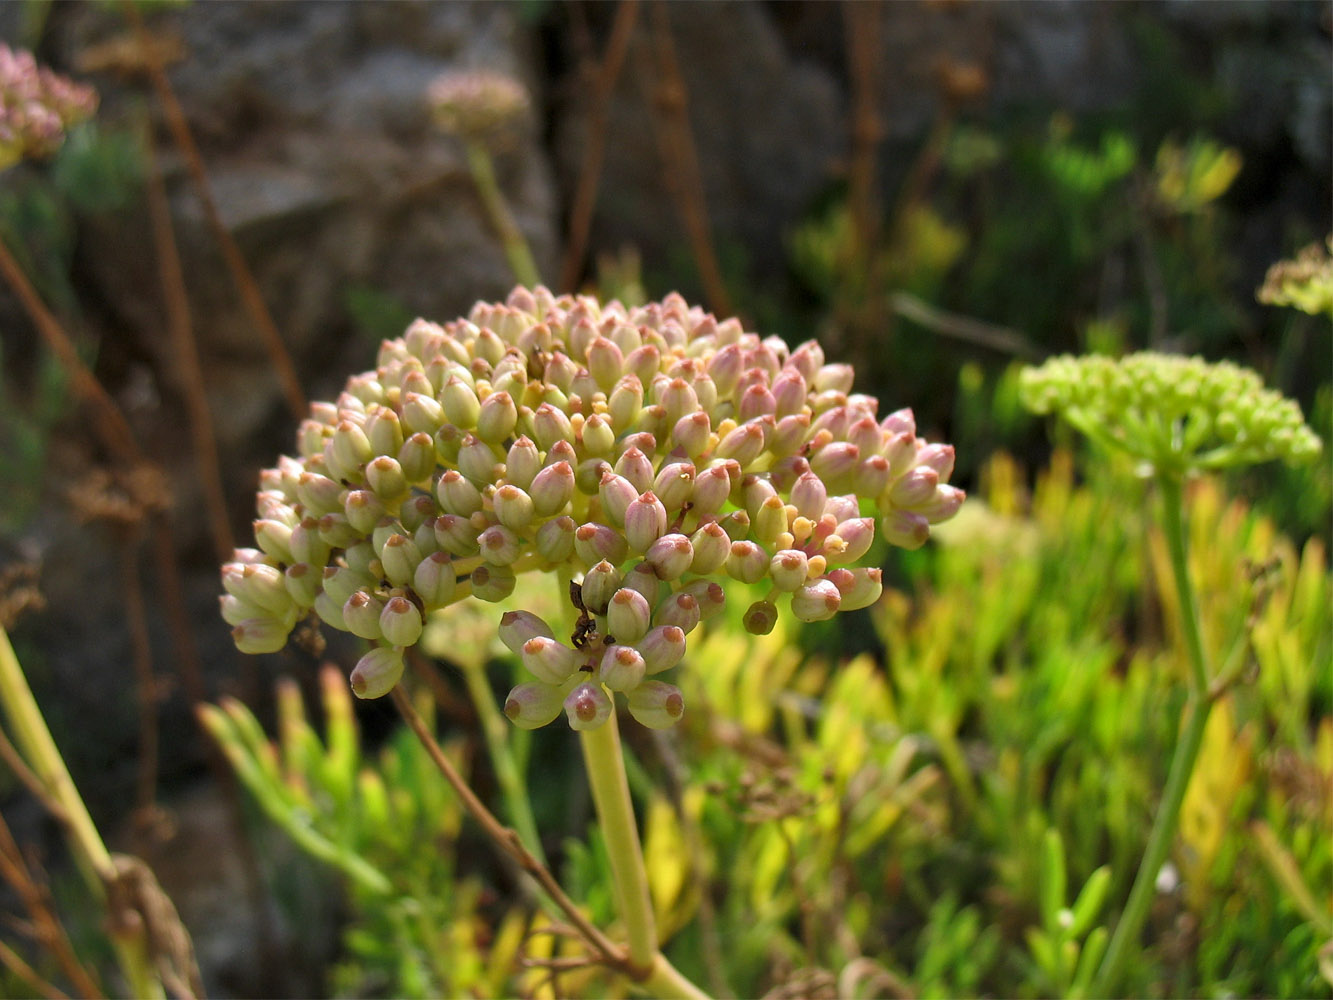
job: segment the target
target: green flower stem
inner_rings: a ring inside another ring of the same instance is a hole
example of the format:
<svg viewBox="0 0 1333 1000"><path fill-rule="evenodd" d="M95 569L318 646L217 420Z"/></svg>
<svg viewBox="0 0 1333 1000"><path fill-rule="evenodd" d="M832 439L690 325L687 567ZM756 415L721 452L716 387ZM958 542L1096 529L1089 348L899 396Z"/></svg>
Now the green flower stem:
<svg viewBox="0 0 1333 1000"><path fill-rule="evenodd" d="M484 663L470 662L462 665L461 670L471 698L478 715L491 760L505 803L509 819L527 849L544 866L546 862L524 781L509 740L510 727L497 706L485 672Z"/></svg>
<svg viewBox="0 0 1333 1000"><path fill-rule="evenodd" d="M540 275L528 245L512 214L495 176L492 158L486 147L481 142L467 141L465 145L469 168L488 215L499 236L509 264L518 282L532 288L541 283Z"/></svg>
<svg viewBox="0 0 1333 1000"><path fill-rule="evenodd" d="M1180 811L1203 740L1206 724L1213 704L1198 619L1197 605L1189 577L1184 517L1182 479L1164 473L1157 478L1163 501L1163 520L1171 560L1183 630L1190 662L1190 691L1186 706L1187 719L1172 759L1161 802L1131 892L1100 967L1092 996L1112 996L1126 961L1131 943L1137 941L1149 911L1158 876L1178 828Z"/></svg>
<svg viewBox="0 0 1333 1000"><path fill-rule="evenodd" d="M61 817L75 860L92 894L105 905L107 883L116 877L116 866L97 830L53 740L4 629L0 627L0 700L14 733L14 741L62 813ZM152 964L142 922L119 919L113 913L111 925L122 930L111 934L111 941L132 996L158 998L166 995Z"/></svg>
<svg viewBox="0 0 1333 1000"><path fill-rule="evenodd" d="M656 927L642 851L631 799L616 715L613 708L612 716L600 727L579 732L591 789L611 864L618 906L627 931L630 963L644 973L637 977L639 988L649 996L666 1000L707 1000L707 995L672 966L658 948Z"/></svg>
<svg viewBox="0 0 1333 1000"><path fill-rule="evenodd" d="M630 959L640 969L650 969L658 950L655 922L642 850L628 785L615 708L603 725L579 733L591 791L610 859L618 907L626 926Z"/></svg>

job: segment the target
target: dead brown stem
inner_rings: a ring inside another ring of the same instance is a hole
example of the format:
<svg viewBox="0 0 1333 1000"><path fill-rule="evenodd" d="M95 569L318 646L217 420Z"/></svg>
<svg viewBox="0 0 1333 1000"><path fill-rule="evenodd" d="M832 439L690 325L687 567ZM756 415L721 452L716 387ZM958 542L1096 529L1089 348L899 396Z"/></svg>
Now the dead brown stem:
<svg viewBox="0 0 1333 1000"><path fill-rule="evenodd" d="M230 558L234 548L220 470L213 424L192 323L179 253L172 225L165 191L151 133L144 129L143 146L148 160L147 179L148 204L167 319L167 329L174 347L188 414L194 460L209 518L210 529L219 562Z"/></svg>
<svg viewBox="0 0 1333 1000"><path fill-rule="evenodd" d="M852 107L850 129L851 153L848 171L848 201L855 242L855 265L862 270L867 287L871 281L872 255L878 246L881 216L876 179L876 150L884 134L878 106L878 76L881 5L873 0L845 0L843 8L848 61L852 92Z"/></svg>
<svg viewBox="0 0 1333 1000"><path fill-rule="evenodd" d="M30 769L4 731L0 728L0 758L25 787L52 817L63 824L67 821L67 813L57 800L50 794L41 778Z"/></svg>
<svg viewBox="0 0 1333 1000"><path fill-rule="evenodd" d="M129 0L124 0L122 7L139 43L154 88L161 103L173 140L184 158L209 225L218 243L246 310L261 335L290 410L298 420L306 416L307 402L290 355L243 256L222 220L203 161L188 125L187 119L161 62L159 51L153 47L137 7Z"/></svg>
<svg viewBox="0 0 1333 1000"><path fill-rule="evenodd" d="M95 411L91 424L104 446L114 457L133 466L144 463L145 459L135 440L132 430L114 401L79 357L73 342L54 315L47 309L8 247L0 239L0 269L49 348L55 353L70 378L75 394Z"/></svg>
<svg viewBox="0 0 1333 1000"><path fill-rule="evenodd" d="M697 152L688 117L688 95L675 53L667 7L663 0L653 2L653 35L658 83L653 103L663 166L663 182L677 204L692 247L709 307L717 314L727 316L734 312L722 278L713 242Z"/></svg>
<svg viewBox="0 0 1333 1000"><path fill-rule="evenodd" d="M396 707L468 812L497 846L516 861L520 868L532 876L566 915L586 944L600 955L603 963L627 975L633 975L628 953L615 944L593 925L559 885L550 871L525 848L517 833L501 824L469 787L448 759L400 684L390 692Z"/></svg>
<svg viewBox="0 0 1333 1000"><path fill-rule="evenodd" d="M39 975L14 951L2 942L0 942L0 962L19 978L33 988L35 992L48 1000L70 1000L66 995Z"/></svg>
<svg viewBox="0 0 1333 1000"><path fill-rule="evenodd" d="M565 292L575 292L586 251L596 199L605 149L607 115L612 94L621 72L638 12L638 0L620 0L603 59L593 85L588 115L588 128L579 178L571 210L568 239L558 289Z"/></svg>
<svg viewBox="0 0 1333 1000"><path fill-rule="evenodd" d="M79 995L92 1000L103 996L102 991L78 959L66 933L51 907L48 893L33 877L19 848L2 816L0 816L0 876L17 892L32 920L34 937L52 956ZM34 985L40 983L41 979L35 979Z"/></svg>
<svg viewBox="0 0 1333 1000"><path fill-rule="evenodd" d="M127 539L120 560L121 582L126 608L139 712L139 739L136 788L136 816L146 819L151 816L155 806L159 744L157 718L158 698L144 598L138 570L138 540L137 536Z"/></svg>

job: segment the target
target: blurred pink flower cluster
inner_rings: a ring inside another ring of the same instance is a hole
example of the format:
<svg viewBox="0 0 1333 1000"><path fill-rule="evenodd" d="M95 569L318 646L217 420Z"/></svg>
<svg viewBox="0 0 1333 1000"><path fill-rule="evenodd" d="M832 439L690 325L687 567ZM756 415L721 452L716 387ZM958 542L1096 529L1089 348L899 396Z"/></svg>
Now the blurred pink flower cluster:
<svg viewBox="0 0 1333 1000"><path fill-rule="evenodd" d="M52 155L62 143L67 129L91 116L97 107L97 95L91 87L79 84L38 65L30 53L22 50L16 52L0 43L0 169L26 158L40 159Z"/></svg>

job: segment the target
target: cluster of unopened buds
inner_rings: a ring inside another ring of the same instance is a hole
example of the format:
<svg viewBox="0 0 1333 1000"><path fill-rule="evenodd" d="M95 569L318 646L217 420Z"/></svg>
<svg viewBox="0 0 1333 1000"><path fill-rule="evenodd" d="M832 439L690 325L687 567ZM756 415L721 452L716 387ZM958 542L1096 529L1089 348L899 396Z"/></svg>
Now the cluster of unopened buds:
<svg viewBox="0 0 1333 1000"><path fill-rule="evenodd" d="M385 695L402 676L404 650L419 641L425 617L467 596L498 603L509 596L524 571L566 578L572 607L565 632L526 610L504 613L497 633L536 679L511 691L504 711L518 725L534 729L565 713L576 730L601 725L612 712L611 691L624 693L630 713L646 726L667 727L683 715L681 691L658 677L683 660L688 633L723 609L730 580L762 588L743 616L751 633L771 631L782 602L798 620L816 621L872 604L882 592L879 569L859 566L879 527L888 542L913 549L927 540L930 526L956 514L964 494L948 484L954 449L918 439L910 410L878 417L876 399L852 393L851 367L828 363L813 340L793 349L689 305L677 295L636 309L519 287L501 304L478 303L467 317L442 326L421 319L381 347L376 370L353 377L335 403L317 403L298 431L298 454L261 473L255 548L239 550L223 570L222 612L243 652L275 652L307 612L374 644L352 671L352 688L361 698Z"/></svg>
<svg viewBox="0 0 1333 1000"><path fill-rule="evenodd" d="M0 169L26 158L44 158L55 152L63 141L67 129L91 116L98 103L94 90L37 65L32 55L22 50L16 52L0 43Z"/></svg>

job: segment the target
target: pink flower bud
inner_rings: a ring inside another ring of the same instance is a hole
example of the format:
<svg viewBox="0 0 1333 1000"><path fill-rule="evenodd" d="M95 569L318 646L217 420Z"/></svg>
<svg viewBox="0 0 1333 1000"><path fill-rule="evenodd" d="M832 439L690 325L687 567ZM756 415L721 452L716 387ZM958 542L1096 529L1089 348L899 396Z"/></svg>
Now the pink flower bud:
<svg viewBox="0 0 1333 1000"><path fill-rule="evenodd" d="M808 571L808 558L805 552L797 549L786 549L775 553L769 564L769 575L775 587L782 592L793 592L805 585Z"/></svg>
<svg viewBox="0 0 1333 1000"><path fill-rule="evenodd" d="M675 625L660 625L650 630L638 643L637 647L644 661L647 674L655 674L671 668L681 660L686 650L686 631L680 627Z"/></svg>
<svg viewBox="0 0 1333 1000"><path fill-rule="evenodd" d="M776 457L786 457L795 454L804 444L809 434L810 416L803 412L781 417L778 421L768 439L767 448Z"/></svg>
<svg viewBox="0 0 1333 1000"><path fill-rule="evenodd" d="M563 704L571 727L576 730L586 730L595 728L605 723L612 712L612 703L600 685L586 682L574 688L566 697Z"/></svg>
<svg viewBox="0 0 1333 1000"><path fill-rule="evenodd" d="M589 345L587 351L587 364L589 372L601 390L609 394L624 373L624 357L619 347L612 341L604 337L597 337Z"/></svg>
<svg viewBox="0 0 1333 1000"><path fill-rule="evenodd" d="M929 522L920 514L902 510L893 510L880 519L880 527L889 543L908 549L917 549L929 538Z"/></svg>
<svg viewBox="0 0 1333 1000"><path fill-rule="evenodd" d="M342 616L348 630L353 634L365 639L376 640L381 639L380 616L384 606L376 597L364 590L357 590L352 593L343 606Z"/></svg>
<svg viewBox="0 0 1333 1000"><path fill-rule="evenodd" d="M492 498L493 511L502 526L516 533L524 532L531 524L535 515L535 503L532 497L521 489L511 484L504 484L497 489ZM483 534L481 543L484 554L486 550L485 534Z"/></svg>
<svg viewBox="0 0 1333 1000"><path fill-rule="evenodd" d="M475 435L469 434L464 438L458 454L458 470L480 489L494 482L504 474L506 467L499 462L496 453L490 445Z"/></svg>
<svg viewBox="0 0 1333 1000"><path fill-rule="evenodd" d="M682 418L699 411L700 402L693 387L684 378L674 378L668 382L659 402L664 407L667 424L674 427Z"/></svg>
<svg viewBox="0 0 1333 1000"><path fill-rule="evenodd" d="M809 457L811 469L822 480L831 491L839 491L850 482L860 464L860 451L855 445L844 441L835 441L821 448Z"/></svg>
<svg viewBox="0 0 1333 1000"><path fill-rule="evenodd" d="M758 418L739 425L722 439L714 453L716 457L733 459L743 467L753 462L764 451L765 439L764 427Z"/></svg>
<svg viewBox="0 0 1333 1000"><path fill-rule="evenodd" d="M616 437L615 430L607 417L594 413L587 418L582 428L580 439L583 453L588 456L603 457L610 455L615 445Z"/></svg>
<svg viewBox="0 0 1333 1000"><path fill-rule="evenodd" d="M379 495L369 490L355 490L347 493L344 505L346 520L358 533L365 534L372 532L381 519L385 516L386 510L384 502ZM321 531L323 526L321 521Z"/></svg>
<svg viewBox="0 0 1333 1000"><path fill-rule="evenodd" d="M635 375L627 375L619 380L608 398L608 414L613 428L617 434L623 434L637 424L643 403L643 390L641 381Z"/></svg>
<svg viewBox="0 0 1333 1000"><path fill-rule="evenodd" d="M381 613L379 624L384 640L394 647L406 647L415 644L420 637L423 627L421 615L415 605L405 597L395 596L386 603Z"/></svg>
<svg viewBox="0 0 1333 1000"><path fill-rule="evenodd" d="M495 391L486 397L480 405L476 428L477 436L490 444L498 444L510 437L516 428L518 415L516 406L507 392Z"/></svg>
<svg viewBox="0 0 1333 1000"><path fill-rule="evenodd" d="M436 464L436 455L433 438L424 432L419 432L411 435L404 443L398 453L398 462L403 474L410 483L421 483L429 478Z"/></svg>
<svg viewBox="0 0 1333 1000"><path fill-rule="evenodd" d="M769 562L768 556L761 547L750 541L738 541L733 543L725 565L729 575L745 583L756 583L767 574Z"/></svg>
<svg viewBox="0 0 1333 1000"><path fill-rule="evenodd" d="M451 602L456 586L456 572L448 555L442 552L434 552L424 558L417 566L413 575L412 588L419 597L427 611L433 611L445 606Z"/></svg>
<svg viewBox="0 0 1333 1000"><path fill-rule="evenodd" d="M641 385L648 385L651 381L653 376L660 370L661 354L657 347L651 344L645 344L633 350L626 356L624 366L627 373L631 374L638 379Z"/></svg>
<svg viewBox="0 0 1333 1000"><path fill-rule="evenodd" d="M613 526L622 527L625 522L625 516L629 506L639 496L639 491L625 478L613 472L606 472L599 485L599 495L604 513Z"/></svg>
<svg viewBox="0 0 1333 1000"><path fill-rule="evenodd" d="M673 462L664 466L654 480L651 488L668 512L679 511L691 498L693 493L695 468L690 462Z"/></svg>
<svg viewBox="0 0 1333 1000"><path fill-rule="evenodd" d="M471 580L472 595L478 599L491 603L497 603L506 599L513 593L516 585L516 576L509 568L487 563L477 567L472 571Z"/></svg>
<svg viewBox="0 0 1333 1000"><path fill-rule="evenodd" d="M638 496L628 507L625 513L625 538L634 553L645 553L652 544L666 531L667 521L665 507L650 490Z"/></svg>
<svg viewBox="0 0 1333 1000"><path fill-rule="evenodd" d="M232 629L231 633L233 641L239 651L250 655L277 652L285 646L291 627L283 622L268 616L243 620Z"/></svg>
<svg viewBox="0 0 1333 1000"><path fill-rule="evenodd" d="M923 516L930 524L937 524L952 518L958 511L966 495L963 490L947 485L940 485L931 499L916 508L916 512Z"/></svg>
<svg viewBox="0 0 1333 1000"><path fill-rule="evenodd" d="M678 579L691 569L694 558L693 547L688 537L678 533L670 533L662 536L652 543L645 554L645 560L661 580L670 581Z"/></svg>
<svg viewBox="0 0 1333 1000"><path fill-rule="evenodd" d="M350 682L353 693L359 698L366 699L378 698L389 693L401 678L404 671L404 661L402 653L393 649L381 647L373 649L360 658L351 673Z"/></svg>
<svg viewBox="0 0 1333 1000"><path fill-rule="evenodd" d="M624 575L620 586L637 591L645 597L650 607L656 606L664 588L652 567L647 562L640 562Z"/></svg>
<svg viewBox="0 0 1333 1000"><path fill-rule="evenodd" d="M541 681L550 684L560 684L574 673L579 667L581 658L577 652L550 637L536 634L521 646L521 654L524 667Z"/></svg>
<svg viewBox="0 0 1333 1000"><path fill-rule="evenodd" d="M343 508L342 499L343 486L326 476L311 472L305 472L298 478L297 489L298 498L310 514L317 516L327 513L341 512Z"/></svg>
<svg viewBox="0 0 1333 1000"><path fill-rule="evenodd" d="M387 538L380 551L380 556L384 577L396 587L406 587L410 585L417 567L422 560L422 555L413 541L405 535L395 533Z"/></svg>
<svg viewBox="0 0 1333 1000"><path fill-rule="evenodd" d="M327 563L331 548L320 534L318 518L306 517L293 529L289 541L292 558L296 561L308 563L314 566L322 566Z"/></svg>
<svg viewBox="0 0 1333 1000"><path fill-rule="evenodd" d="M871 567L862 567L853 569L842 568L831 571L827 578L834 583L841 595L840 611L858 610L869 606L879 599L882 592L882 570Z"/></svg>
<svg viewBox="0 0 1333 1000"><path fill-rule="evenodd" d="M440 508L432 497L422 494L413 494L403 501L399 508L398 514L399 520L404 528L408 531L415 532L426 520L435 516Z"/></svg>
<svg viewBox="0 0 1333 1000"><path fill-rule="evenodd" d="M564 563L575 554L575 539L576 525L572 518L564 515L545 522L536 532L535 543L538 553L551 564Z"/></svg>
<svg viewBox="0 0 1333 1000"><path fill-rule="evenodd" d="M436 486L436 493L442 509L447 513L466 518L482 509L483 503L481 494L477 488L459 472L453 469L444 472Z"/></svg>
<svg viewBox="0 0 1333 1000"><path fill-rule="evenodd" d="M368 440L375 455L394 455L401 447L404 441L400 419L394 410L382 406L368 408L368 415L364 428Z"/></svg>
<svg viewBox="0 0 1333 1000"><path fill-rule="evenodd" d="M617 565L624 560L628 552L627 544L623 535L609 527L595 522L588 522L578 527L574 534L574 549L577 556L586 565L591 565L604 560Z"/></svg>
<svg viewBox="0 0 1333 1000"><path fill-rule="evenodd" d="M772 496L765 500L752 521L752 532L756 540L762 545L771 547L776 544L780 535L788 530L788 514L786 506L778 496Z"/></svg>
<svg viewBox="0 0 1333 1000"><path fill-rule="evenodd" d="M690 572L703 577L715 572L723 566L730 554L731 540L723 529L717 522L707 522L694 532L691 538L693 553Z"/></svg>
<svg viewBox="0 0 1333 1000"><path fill-rule="evenodd" d="M293 528L279 521L268 519L261 519L253 522L253 527L257 544L261 550L281 563L289 563L294 560L289 546Z"/></svg>
<svg viewBox="0 0 1333 1000"><path fill-rule="evenodd" d="M544 403L535 410L533 417L534 436L538 445L542 448L549 449L558 440L574 441L573 430L568 418L563 412L549 404Z"/></svg>
<svg viewBox="0 0 1333 1000"><path fill-rule="evenodd" d="M651 489L654 481L654 471L652 462L639 447L630 446L618 458L614 467L614 472L629 482L634 488L637 495Z"/></svg>
<svg viewBox="0 0 1333 1000"><path fill-rule="evenodd" d="M647 633L651 620L651 608L646 598L636 590L622 587L613 594L606 611L608 633L618 642L624 644L634 644Z"/></svg>
<svg viewBox="0 0 1333 1000"><path fill-rule="evenodd" d="M933 499L936 488L939 484L939 474L928 466L917 466L899 478L890 488L888 496L889 503L896 508L912 509Z"/></svg>
<svg viewBox="0 0 1333 1000"><path fill-rule="evenodd" d="M519 728L531 730L547 725L560 715L563 708L564 693L559 687L537 682L521 684L512 689L506 699L504 710L506 716Z"/></svg>
<svg viewBox="0 0 1333 1000"><path fill-rule="evenodd" d="M329 440L329 449L325 451L326 459L332 458L342 473L337 478L345 479L357 475L361 466L374 456L370 443L363 430L350 420L342 420Z"/></svg>
<svg viewBox="0 0 1333 1000"><path fill-rule="evenodd" d="M479 550L478 541L479 532L468 518L446 513L436 519L434 532L437 543L440 549L455 556L464 557L477 554Z"/></svg>
<svg viewBox="0 0 1333 1000"><path fill-rule="evenodd" d="M831 617L838 611L841 601L841 596L836 586L826 579L819 579L796 590L792 596L792 612L798 619L808 622L820 621Z"/></svg>
<svg viewBox="0 0 1333 1000"><path fill-rule="evenodd" d="M682 590L667 597L656 610L652 620L653 627L677 627L685 634L691 632L698 624L702 617L702 609L699 601L694 594ZM696 584L709 582L696 580ZM722 588L718 587L719 596Z"/></svg>
<svg viewBox="0 0 1333 1000"><path fill-rule="evenodd" d="M519 610L503 613L497 632L499 639L515 654L522 654L524 646L531 638L553 638L553 632L544 620L531 612Z"/></svg>
<svg viewBox="0 0 1333 1000"><path fill-rule="evenodd" d="M331 627L343 631L349 631L342 615L342 604L333 599L327 592L322 592L317 595L313 606L316 613L320 619Z"/></svg>
<svg viewBox="0 0 1333 1000"><path fill-rule="evenodd" d="M857 517L842 522L838 525L835 533L827 537L821 551L830 564L853 563L863 557L869 549L874 537L874 522L872 518L861 518Z"/></svg>
<svg viewBox="0 0 1333 1000"><path fill-rule="evenodd" d="M703 516L717 513L727 501L731 490L731 480L726 467L722 465L713 465L698 473L695 478L692 501L692 513Z"/></svg>
<svg viewBox="0 0 1333 1000"><path fill-rule="evenodd" d="M494 566L508 566L515 562L522 553L519 537L510 528L502 525L493 525L482 532L478 538L479 553L486 562Z"/></svg>
<svg viewBox="0 0 1333 1000"><path fill-rule="evenodd" d="M683 416L674 423L671 433L671 442L693 460L705 452L709 446L711 433L711 423L707 412L700 410Z"/></svg>
<svg viewBox="0 0 1333 1000"><path fill-rule="evenodd" d="M798 370L789 367L783 369L773 381L772 389L775 405L774 414L780 419L800 413L805 405L808 392L806 380Z"/></svg>
<svg viewBox="0 0 1333 1000"><path fill-rule="evenodd" d="M738 409L738 419L744 422L765 415L771 415L775 413L777 407L776 400L771 390L761 382L749 386L742 395Z"/></svg>
<svg viewBox="0 0 1333 1000"><path fill-rule="evenodd" d="M282 573L274 567L263 563L251 563L241 564L233 562L225 565L222 572L222 580L225 590L242 601L262 609L272 615L280 618L288 614L292 606L291 596L287 592Z"/></svg>
<svg viewBox="0 0 1333 1000"><path fill-rule="evenodd" d="M719 399L728 399L733 395L742 369L742 351L737 344L729 344L715 353L707 364L707 371L716 386Z"/></svg>
<svg viewBox="0 0 1333 1000"><path fill-rule="evenodd" d="M620 571L608 561L601 561L589 569L585 575L581 586L582 600L585 608L593 614L603 615L607 613L612 595L620 589L622 578Z"/></svg>
<svg viewBox="0 0 1333 1000"><path fill-rule="evenodd" d="M451 375L440 392L439 400L444 414L449 423L461 429L468 430L476 427L481 407L474 387L457 375Z"/></svg>
<svg viewBox="0 0 1333 1000"><path fill-rule="evenodd" d="M632 690L642 682L646 672L645 661L636 648L624 645L613 645L606 648L601 660L599 675L602 682L615 691L627 692Z"/></svg>
<svg viewBox="0 0 1333 1000"><path fill-rule="evenodd" d="M433 393L405 392L403 396L403 424L410 433L423 433L432 438L446 420L442 405L433 397Z"/></svg>

